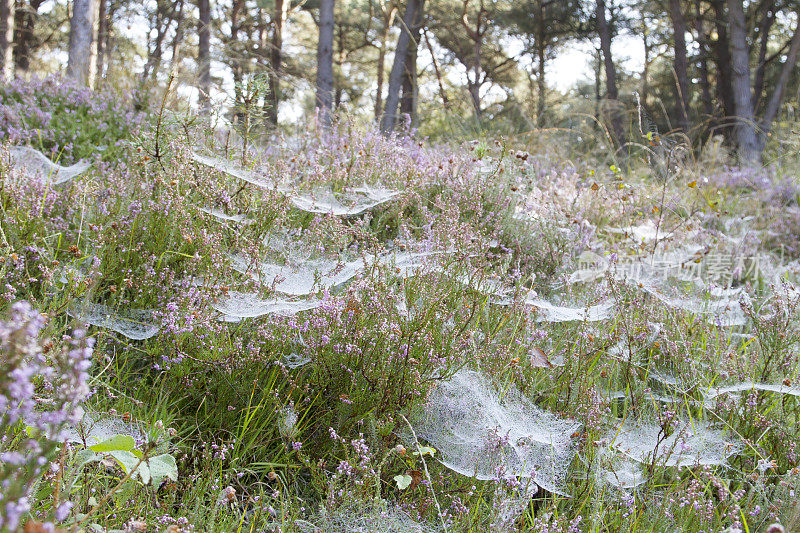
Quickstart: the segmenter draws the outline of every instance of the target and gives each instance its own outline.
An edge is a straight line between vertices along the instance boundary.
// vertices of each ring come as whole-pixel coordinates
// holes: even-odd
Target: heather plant
[[[84,158],[94,158],[99,155],[107,161],[113,161],[119,154],[126,141],[143,125],[146,115],[135,111],[123,98],[108,91],[94,92],[73,82],[55,77],[35,78],[29,81],[19,78],[3,84],[0,94],[0,136],[14,144],[29,144],[62,164],[70,164]]]
[[[54,460],[65,425],[77,422],[80,417],[80,404],[90,393],[88,372],[91,361],[93,339],[86,338],[84,330],[76,329],[57,346],[50,342],[42,346],[40,336],[45,327],[45,318],[26,302],[20,301],[11,306],[9,316],[0,325],[0,344],[3,372],[0,384],[0,432],[2,439],[0,446],[0,510],[0,530],[13,531],[20,527],[22,518],[29,511],[35,486],[41,476],[47,473]],[[73,504],[67,500],[61,502],[56,494],[54,500],[53,517],[57,522],[65,519]]]
[[[791,523],[797,483],[797,265],[769,236],[791,234],[792,209],[779,208],[764,186],[725,185],[695,161],[676,157],[659,164],[657,146],[630,151],[625,159],[561,158],[564,148],[518,138],[439,145],[409,132],[389,138],[342,120],[327,131],[312,126],[293,135],[277,133],[266,147],[255,136],[211,135],[200,121],[161,110],[115,156],[69,182],[55,186],[36,180],[2,180],[0,233],[1,308],[14,317],[23,297],[49,316],[37,326],[56,340],[85,322],[94,345],[93,394],[83,405],[98,427],[112,425],[116,449],[93,451],[92,429],[66,447],[47,448],[50,467],[22,481],[36,521],[52,520],[62,501],[69,523],[116,529],[186,531],[344,531],[348,527],[425,531],[762,530],[772,521]],[[174,456],[174,474],[147,484],[131,463],[140,453],[151,475],[155,457]],[[27,437],[17,422],[2,451],[20,451]],[[150,432],[116,430],[118,421],[157,429]],[[43,374],[32,381],[36,399],[49,385]],[[57,355],[65,339],[29,361]],[[424,421],[436,415],[444,420],[434,428]],[[58,498],[51,488],[60,479]]]

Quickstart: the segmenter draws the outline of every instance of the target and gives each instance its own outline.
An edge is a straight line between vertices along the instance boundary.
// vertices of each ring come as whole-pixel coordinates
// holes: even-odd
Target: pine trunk
[[[764,113],[760,122],[761,134],[759,141],[759,152],[763,151],[766,139],[770,132],[774,121],[784,101],[786,89],[790,76],[796,65],[800,51],[800,21],[798,21],[792,37],[789,51],[786,60],[782,66],[778,79],[774,86],[773,91],[765,107]]]
[[[747,28],[743,5],[743,0],[728,0],[728,16],[730,31],[730,44],[732,69],[731,85],[736,119],[735,136],[740,162],[747,165],[752,165],[760,163],[760,155],[752,105],[752,96],[749,61],[749,49],[747,41]]]
[[[673,26],[674,44],[674,60],[673,65],[676,78],[677,100],[677,111],[679,127],[685,132],[689,132],[689,94],[687,50],[686,45],[685,34],[687,29],[685,19],[681,7],[680,0],[669,0],[669,12],[671,21]]]
[[[333,88],[333,52],[334,30],[334,16],[335,0],[321,0],[320,9],[319,37],[317,55],[317,62],[316,97],[320,120],[322,124],[326,128],[330,126],[332,118]]]
[[[72,16],[70,24],[69,49],[68,56],[67,76],[75,80],[82,85],[91,86],[92,78],[95,71],[96,51],[94,37],[94,32],[97,15],[97,0],[74,0]]]
[[[388,82],[386,104],[381,122],[381,131],[384,135],[388,135],[394,130],[396,122],[402,82],[406,66],[406,60],[412,39],[410,30],[414,29],[416,20],[421,19],[423,11],[424,0],[408,0],[403,19],[403,26],[397,44],[393,63]],[[416,47],[418,39],[412,45]]]
[[[278,121],[278,108],[280,101],[280,89],[279,85],[282,69],[282,54],[283,30],[288,16],[289,0],[276,0],[273,18],[273,30],[270,55],[270,67],[271,69],[269,77],[270,104],[267,110],[267,119],[273,125],[277,125]]]
[[[44,0],[30,0],[29,4],[23,0],[18,0],[15,7],[14,14],[14,40],[13,55],[15,71],[18,76],[26,76],[30,69],[31,56],[35,42],[34,32],[36,21],[38,17],[38,10]]]
[[[10,79],[13,75],[13,65],[12,50],[14,21],[14,0],[0,0],[0,71],[5,79]]]
[[[604,67],[606,76],[606,99],[610,107],[610,120],[615,141],[619,144],[625,143],[624,132],[618,99],[618,90],[616,80],[616,71],[611,50],[611,31],[606,18],[606,7],[605,0],[597,0],[596,5],[596,14]]]
[[[198,10],[199,14],[198,27],[198,84],[199,96],[198,100],[200,111],[203,115],[208,115],[210,111],[210,94],[211,86],[210,63],[210,4],[209,0],[198,0]]]

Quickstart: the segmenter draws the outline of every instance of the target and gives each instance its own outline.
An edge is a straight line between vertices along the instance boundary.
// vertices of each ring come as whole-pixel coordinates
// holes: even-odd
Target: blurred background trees
[[[537,129],[569,128],[588,115],[599,121],[617,148],[639,141],[649,130],[678,134],[697,148],[717,135],[737,149],[742,162],[760,163],[774,128],[794,120],[799,97],[797,60],[800,52],[799,1],[791,0],[397,0],[0,0],[0,63],[7,79],[62,73],[89,87],[108,86],[137,94],[141,106],[159,100],[169,81],[176,105],[208,115],[213,111],[236,124],[258,113],[264,128],[285,128],[317,112],[324,125],[337,114],[378,124],[384,133],[411,125],[426,134],[446,134],[454,129],[522,133]]]

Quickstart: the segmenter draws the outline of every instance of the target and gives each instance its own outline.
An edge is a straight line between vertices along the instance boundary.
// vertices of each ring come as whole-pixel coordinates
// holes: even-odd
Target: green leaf
[[[130,500],[133,494],[135,487],[135,481],[129,480],[121,486],[116,492],[113,497],[118,508],[123,508],[126,503]]]
[[[76,452],[75,457],[75,464],[76,470],[80,470],[87,464],[91,462],[99,461],[102,457],[92,450],[88,449],[83,449]]]
[[[397,484],[397,485],[400,490],[404,490],[410,486],[413,480],[413,479],[410,475],[404,474],[406,475],[397,475],[393,478]]]
[[[102,442],[88,447],[91,450],[98,452],[125,451],[129,451],[133,450],[136,444],[132,436],[125,435],[116,435]]]
[[[143,484],[149,483],[150,479],[150,472],[146,462],[139,463],[139,459],[132,452],[121,450],[116,450],[107,453],[111,456],[122,466],[126,474],[131,472],[135,469]]]
[[[152,479],[154,489],[158,489],[165,477],[173,481],[177,481],[178,475],[178,471],[176,462],[173,456],[169,454],[162,454],[148,460],[149,468]]]
[[[436,450],[435,448],[427,446],[420,446],[418,452],[414,452],[414,455],[423,455],[421,456],[429,455],[433,456],[435,454]]]

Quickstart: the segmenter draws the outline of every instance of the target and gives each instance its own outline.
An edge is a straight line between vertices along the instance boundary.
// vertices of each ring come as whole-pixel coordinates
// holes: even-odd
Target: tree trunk
[[[416,72],[416,62],[417,50],[414,46],[410,47],[406,58],[401,86],[400,115],[407,115],[414,124],[415,100]]]
[[[643,66],[641,78],[641,106],[646,110],[648,110],[649,85],[649,73],[651,62],[651,51],[652,45],[649,38],[649,31],[644,13],[642,13],[641,17],[643,49],[644,54],[643,61]]]
[[[715,27],[717,34],[717,39],[713,41],[713,48],[717,70],[717,82],[716,84],[717,94],[722,105],[724,116],[729,120],[735,117],[736,113],[732,85],[732,75],[731,50],[729,46],[728,28],[727,19],[724,8],[725,0],[713,0],[711,3],[714,10],[715,18]]]
[[[606,98],[610,106],[610,117],[613,134],[617,143],[620,144],[624,143],[625,138],[621,115],[619,110],[618,91],[616,80],[616,72],[611,51],[611,31],[606,18],[606,7],[605,0],[597,0],[596,5],[596,13],[598,30],[603,58],[606,77]]]
[[[749,60],[749,48],[747,42],[747,30],[743,4],[743,0],[728,0],[728,16],[730,31],[730,40],[732,71],[731,85],[733,94],[736,122],[735,133],[739,159],[744,164],[751,165],[760,163],[760,156],[752,106],[752,97]]]
[[[681,9],[680,0],[669,0],[669,12],[671,21],[673,26],[674,44],[674,70],[676,78],[678,122],[680,129],[685,132],[689,132],[689,96],[688,65],[685,35],[687,29],[685,19]]]
[[[386,48],[391,28],[392,27],[397,9],[394,5],[391,5],[388,11],[384,11],[383,16],[383,28],[377,66],[377,90],[374,110],[374,114],[376,122],[380,119],[383,102],[383,92]]]
[[[486,30],[483,18],[487,13],[482,0],[477,14],[474,31],[469,25],[467,11],[470,0],[462,0],[463,6],[461,22],[469,39],[473,41],[473,47],[472,68],[473,78],[470,79],[469,67],[467,73],[467,81],[468,89],[473,105],[476,119],[480,120],[482,112],[480,89],[485,79],[481,77],[482,63],[482,50],[483,40]]]
[[[240,16],[245,6],[245,0],[234,0],[231,6],[230,28],[230,45],[233,47],[234,51],[230,60],[234,84],[234,109],[233,118],[237,125],[243,125],[246,118],[245,101],[243,84],[244,72],[241,55],[237,45],[239,38],[239,32],[242,26],[240,20]]]
[[[546,107],[546,81],[545,77],[546,27],[546,22],[544,14],[543,0],[537,0],[536,5],[539,22],[537,28],[537,36],[536,40],[538,64],[537,83],[537,112],[536,123],[538,127],[544,126],[544,118]]]
[[[96,57],[94,50],[94,31],[97,12],[97,0],[74,0],[72,17],[70,24],[69,49],[68,57],[67,76],[86,86],[91,86],[92,78],[95,71]]]
[[[283,29],[287,19],[290,0],[275,0],[275,8],[273,16],[273,30],[270,55],[270,65],[271,69],[269,77],[270,104],[267,110],[267,119],[273,125],[277,125],[278,121],[278,108],[280,101],[279,85],[282,69],[282,55]]]
[[[767,56],[769,36],[770,30],[776,19],[776,14],[771,8],[775,6],[769,6],[766,13],[762,18],[758,26],[759,49],[756,70],[754,75],[752,108],[753,107],[755,113],[759,106],[764,87],[764,81],[767,62],[766,56]]]
[[[160,68],[163,57],[163,51],[164,41],[166,37],[170,26],[176,15],[177,9],[182,8],[183,0],[179,0],[170,3],[160,0],[156,1],[156,10],[150,26],[150,34],[155,29],[156,35],[152,42],[152,48],[148,40],[148,58],[144,66],[140,82],[140,89],[145,86],[148,80],[155,80],[157,74]]]
[[[408,0],[403,19],[403,24],[396,48],[394,59],[388,82],[386,104],[381,122],[380,130],[385,135],[390,134],[394,129],[396,122],[400,93],[407,55],[412,38],[411,31],[414,27],[414,21],[421,17],[423,12],[424,0]],[[418,46],[415,41],[412,46]]]
[[[108,51],[106,47],[108,30],[109,23],[108,23],[107,0],[99,0],[98,10],[97,33],[97,46],[96,44],[97,53],[95,79],[96,86],[99,87],[103,80],[106,61],[106,55]]]
[[[417,10],[411,30],[411,38],[413,39],[409,44],[408,52],[406,57],[402,87],[402,94],[400,106],[401,114],[405,114],[409,116],[411,125],[416,126],[418,122],[417,117],[418,90],[417,69],[418,44],[421,38],[422,18],[422,10]]]
[[[198,0],[198,9],[199,13],[198,28],[198,84],[199,96],[198,101],[201,114],[206,115],[210,114],[210,94],[211,86],[210,63],[210,0]]]
[[[770,132],[774,121],[783,103],[785,95],[785,90],[791,74],[795,67],[800,53],[800,20],[797,25],[792,37],[789,51],[786,60],[782,66],[779,76],[772,93],[765,107],[764,113],[760,123],[761,133],[759,141],[759,153],[763,151],[766,141],[766,137]]]
[[[334,16],[335,0],[321,0],[320,9],[319,37],[317,55],[316,101],[322,126],[326,128],[331,124],[333,89],[333,52],[334,30]]]
[[[429,52],[431,56],[433,66],[437,81],[439,91],[443,106],[445,110],[449,109],[449,101],[443,83],[442,75],[437,61],[426,30],[423,29],[423,35]]]
[[[708,42],[709,40],[702,17],[700,0],[696,0],[695,5],[696,10],[695,17],[695,29],[696,29],[699,47],[699,69],[701,89],[701,98],[704,112],[707,117],[711,117],[714,112],[711,94],[711,89],[708,65]]]
[[[14,12],[14,43],[13,56],[16,74],[19,76],[25,76],[29,73],[31,56],[34,45],[34,32],[36,21],[38,17],[38,10],[44,0],[30,0],[30,2],[25,2],[25,0],[17,0]]]
[[[13,65],[12,50],[14,21],[14,4],[13,0],[0,0],[0,72],[3,78],[10,80],[13,75]]]
[[[178,12],[176,16],[176,28],[174,37],[171,45],[172,53],[170,64],[170,72],[172,76],[175,70],[179,68],[180,64],[180,51],[183,40],[184,26],[184,14],[183,12],[185,4],[184,0],[180,0],[179,3]]]

